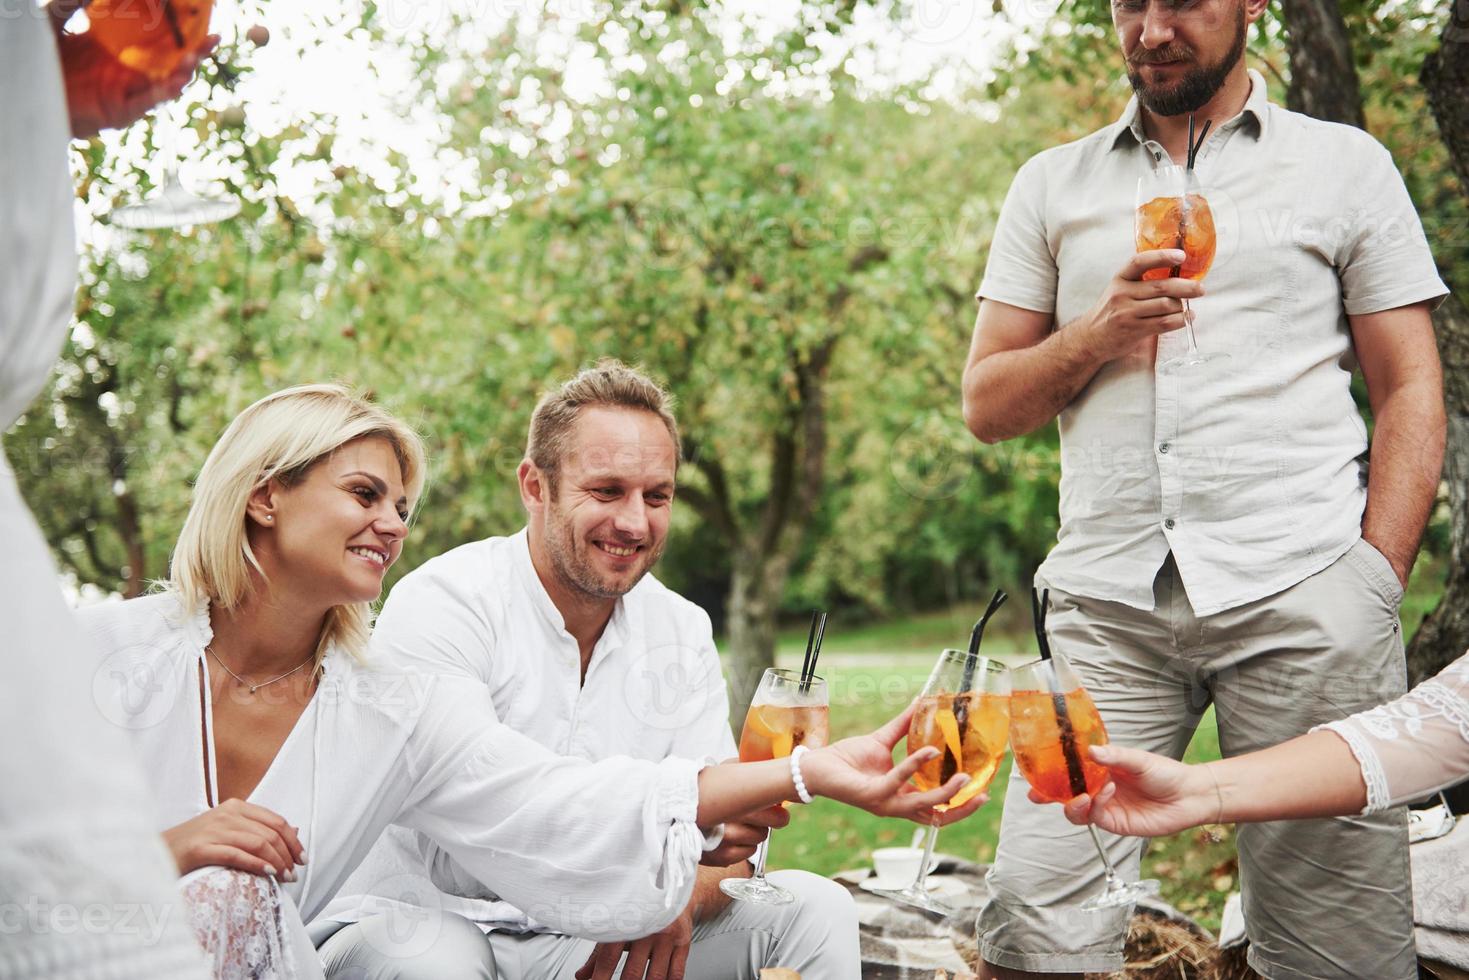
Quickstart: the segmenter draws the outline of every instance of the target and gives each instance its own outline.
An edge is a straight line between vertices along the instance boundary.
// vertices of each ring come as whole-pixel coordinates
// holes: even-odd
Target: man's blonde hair
[[[582,410],[595,407],[636,409],[653,413],[663,422],[673,442],[675,469],[681,456],[681,441],[673,411],[673,396],[644,373],[613,358],[604,358],[544,395],[535,408],[530,426],[526,455],[536,467],[546,474],[550,490],[555,494],[560,466],[569,450],[571,432]]]
[[[338,383],[294,386],[267,396],[248,407],[232,421],[209,454],[194,485],[191,505],[171,560],[169,584],[189,606],[207,602],[232,610],[249,597],[255,586],[251,570],[264,575],[246,534],[246,509],[251,493],[273,479],[288,488],[299,484],[315,464],[350,442],[374,436],[390,442],[401,468],[410,514],[421,496],[426,474],[424,443],[410,426]],[[366,648],[373,612],[366,602],[334,606],[327,615],[317,647],[316,665],[334,643],[353,656],[360,656]]]

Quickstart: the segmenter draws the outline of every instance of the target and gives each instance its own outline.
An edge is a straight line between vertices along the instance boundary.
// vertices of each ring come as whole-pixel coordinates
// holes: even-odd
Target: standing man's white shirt
[[[1058,541],[1038,573],[1044,582],[1075,594],[1152,609],[1154,578],[1170,551],[1195,612],[1207,616],[1278,593],[1330,565],[1360,538],[1366,498],[1367,433],[1350,391],[1356,355],[1348,317],[1388,310],[1446,296],[1416,211],[1389,152],[1364,131],[1316,120],[1271,104],[1262,75],[1251,70],[1249,101],[1209,137],[1196,161],[1219,231],[1218,254],[1193,305],[1200,348],[1229,354],[1183,374],[1159,367],[1184,351],[1183,330],[1159,335],[1156,356],[1146,345],[1105,365],[1059,416],[1062,466]],[[1169,162],[1161,145],[1147,138],[1136,96],[1116,123],[1079,140],[1041,152],[1018,171],[999,219],[978,297],[1054,316],[1058,330],[1085,314],[1135,244],[1133,206],[1138,178]]]
[[[371,659],[483,683],[490,690],[500,721],[556,753],[595,761],[621,755],[655,761],[670,757],[720,761],[738,754],[728,723],[728,697],[707,613],[648,575],[621,599],[595,648],[582,684],[579,649],[532,565],[526,532],[467,544],[434,559],[404,578],[393,590],[375,626]],[[403,874],[424,874],[423,843],[414,833],[395,826],[386,833],[322,916],[349,923],[393,904],[386,894],[367,900],[379,883]],[[510,903],[444,894],[441,907],[490,928],[518,931],[548,931]]]

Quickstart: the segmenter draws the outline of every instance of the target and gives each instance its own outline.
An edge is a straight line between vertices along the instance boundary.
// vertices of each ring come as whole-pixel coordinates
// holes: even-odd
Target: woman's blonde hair
[[[169,584],[190,607],[207,601],[230,610],[248,598],[256,585],[250,569],[264,575],[246,534],[246,509],[251,493],[273,479],[288,487],[300,484],[314,464],[350,442],[374,436],[390,442],[399,462],[411,516],[424,487],[426,462],[422,440],[411,427],[346,387],[338,384],[310,384],[288,388],[256,401],[232,421],[209,454],[194,485],[191,506],[172,556]],[[373,616],[369,602],[335,605],[327,615],[316,649],[317,666],[332,643],[356,657],[365,651]]]

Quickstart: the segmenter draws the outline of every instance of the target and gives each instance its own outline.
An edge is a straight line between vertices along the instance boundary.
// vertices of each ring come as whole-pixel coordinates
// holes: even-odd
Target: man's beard
[[[1248,28],[1242,3],[1237,9],[1234,40],[1228,53],[1217,64],[1206,66],[1194,66],[1185,73],[1180,81],[1169,87],[1152,87],[1142,78],[1142,65],[1131,60],[1126,62],[1128,78],[1141,104],[1150,111],[1160,116],[1173,116],[1197,111],[1212,99],[1244,53]],[[1189,53],[1185,50],[1166,48],[1149,54],[1154,61],[1175,60],[1174,56]]]
[[[605,600],[619,598],[632,590],[651,569],[661,556],[663,546],[643,552],[645,560],[625,586],[606,580],[592,565],[588,556],[578,552],[571,525],[554,504],[548,508],[545,537],[548,555],[555,575],[567,589],[589,599]],[[590,542],[586,542],[585,547],[590,550],[597,547]]]

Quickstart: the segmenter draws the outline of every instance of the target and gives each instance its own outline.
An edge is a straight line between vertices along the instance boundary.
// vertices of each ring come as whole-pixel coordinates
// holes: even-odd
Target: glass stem
[[[1189,353],[1196,354],[1198,350],[1191,312],[1190,301],[1184,298],[1183,303],[1185,310],[1186,326],[1188,334]]]
[[[917,876],[911,888],[920,891],[925,890],[925,883],[929,870],[939,828],[936,818],[930,825],[925,839],[924,852],[919,866]]]
[[[1107,855],[1095,826],[1088,823],[1088,829],[1096,849],[1102,862],[1106,870],[1106,876],[1109,883],[1116,881],[1116,875],[1115,870]]]
[[[752,877],[755,880],[764,882],[766,858],[768,851],[770,840],[770,835],[774,833],[772,829],[765,840],[760,844]]]

